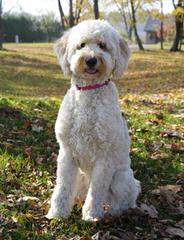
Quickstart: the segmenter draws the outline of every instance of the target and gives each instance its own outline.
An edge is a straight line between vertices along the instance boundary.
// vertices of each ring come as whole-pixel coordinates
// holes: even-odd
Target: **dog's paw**
[[[104,218],[104,214],[101,210],[100,212],[95,211],[93,212],[91,211],[84,214],[83,212],[82,218],[83,220],[91,222],[96,222],[102,220]]]
[[[59,218],[53,213],[52,209],[48,209],[50,210],[48,211],[47,215],[44,216],[48,219]]]
[[[82,214],[82,219],[86,221],[95,222],[96,222],[100,220],[104,217],[104,212],[102,208],[87,208],[84,206],[83,205]]]
[[[96,222],[100,220],[101,218],[94,217],[90,215],[84,215],[82,218],[82,220],[90,222]]]
[[[70,212],[68,211],[60,211],[62,210],[58,211],[56,209],[50,208],[46,216],[46,218],[51,219],[55,219],[68,218],[70,214]]]

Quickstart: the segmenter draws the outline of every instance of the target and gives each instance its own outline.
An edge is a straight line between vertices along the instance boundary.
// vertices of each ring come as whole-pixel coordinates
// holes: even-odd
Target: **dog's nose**
[[[97,61],[98,60],[94,57],[87,57],[85,60],[86,63],[88,67],[94,67],[96,65]]]

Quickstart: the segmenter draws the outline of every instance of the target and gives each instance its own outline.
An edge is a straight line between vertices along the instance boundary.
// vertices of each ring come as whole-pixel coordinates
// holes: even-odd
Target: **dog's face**
[[[98,20],[88,20],[81,23],[74,27],[69,31],[65,33],[63,37],[57,41],[55,49],[63,71],[67,75],[73,75],[79,78],[90,79],[103,79],[112,75],[116,77],[121,76],[127,65],[129,55],[129,51],[128,47],[126,43],[119,35],[106,21]]]
[[[100,41],[94,37],[93,39],[81,39],[75,47],[75,49],[71,57],[71,59],[70,64],[71,62],[70,68],[71,72],[77,76],[77,77],[90,78],[94,79],[96,78],[100,79],[105,77],[103,76],[109,76],[112,70],[112,66],[113,64],[111,55],[107,47],[107,45],[105,41]]]

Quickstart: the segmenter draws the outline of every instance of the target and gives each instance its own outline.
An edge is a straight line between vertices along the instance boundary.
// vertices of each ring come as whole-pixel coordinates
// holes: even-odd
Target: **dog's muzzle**
[[[95,66],[97,63],[97,58],[95,57],[87,57],[85,60],[87,66],[91,68],[95,67]]]

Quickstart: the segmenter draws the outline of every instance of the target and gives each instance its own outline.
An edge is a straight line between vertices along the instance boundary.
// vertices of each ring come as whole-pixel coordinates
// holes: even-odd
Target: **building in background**
[[[161,24],[160,20],[154,18],[150,16],[147,20],[145,24],[144,31],[146,32],[146,36],[145,43],[148,44],[152,44],[156,43],[160,41],[160,28]]]

